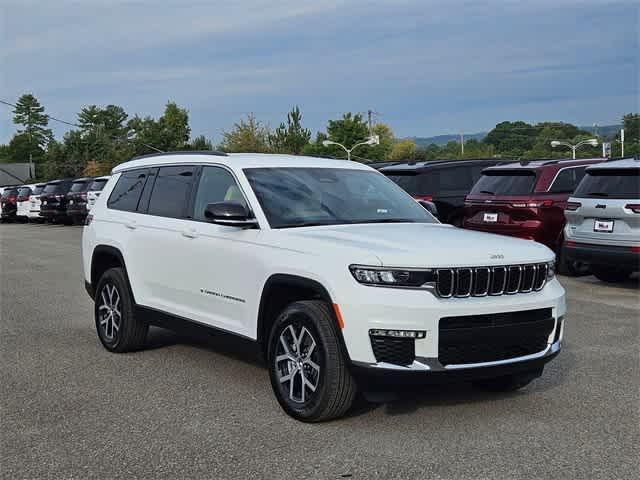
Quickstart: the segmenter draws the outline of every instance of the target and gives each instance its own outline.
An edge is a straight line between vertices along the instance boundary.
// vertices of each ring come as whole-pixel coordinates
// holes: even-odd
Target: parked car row
[[[48,221],[53,223],[78,224],[83,223],[88,213],[107,181],[109,176],[99,177],[67,178],[53,180],[46,183],[6,186],[0,187],[0,204],[2,221]]]
[[[640,164],[637,160],[605,161],[601,159],[583,159],[579,160],[552,160],[520,161],[476,160],[409,163],[395,164],[379,170],[401,186],[442,221],[464,228],[534,240],[547,246],[557,253],[559,271],[572,276],[592,269],[598,278],[609,281],[626,279],[632,271],[638,271],[640,243],[640,214],[640,201],[638,175]],[[602,201],[598,212],[589,211],[578,202],[572,202],[569,198],[577,188],[582,196],[588,189],[596,198],[619,199],[618,203],[607,212]],[[595,248],[577,247],[575,241],[569,239],[573,233],[589,231],[588,241],[599,240],[595,244],[625,249],[622,255],[604,251],[601,247]],[[567,225],[567,217],[576,218],[583,210],[588,216],[581,226]],[[626,259],[624,264],[615,263],[613,257]],[[622,235],[623,245],[618,245],[615,235]],[[617,229],[609,231],[602,230],[617,225]],[[596,230],[595,221],[601,222]]]

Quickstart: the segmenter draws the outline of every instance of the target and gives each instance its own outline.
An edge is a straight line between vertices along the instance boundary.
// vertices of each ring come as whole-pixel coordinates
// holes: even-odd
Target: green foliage
[[[235,123],[231,131],[222,133],[223,139],[219,147],[222,151],[229,152],[241,152],[264,153],[269,151],[269,129],[261,122],[257,120],[253,114],[249,114],[246,118]]]
[[[391,152],[388,159],[394,161],[415,160],[416,157],[417,147],[414,141],[407,139],[395,143],[392,148]]]
[[[302,117],[299,107],[295,106],[287,115],[287,123],[282,123],[273,133],[268,135],[269,144],[273,152],[277,153],[298,154],[302,153],[304,148],[308,144],[311,137],[311,131],[302,127],[301,123]]]
[[[189,150],[200,151],[209,151],[213,150],[213,146],[211,141],[207,139],[204,135],[200,135],[196,137],[189,143],[188,148]]]
[[[13,120],[14,124],[24,127],[18,130],[18,134],[24,133],[29,139],[32,146],[32,153],[35,162],[35,153],[39,147],[42,152],[48,143],[53,137],[51,129],[47,129],[49,117],[44,113],[45,109],[32,94],[24,94],[17,100],[15,109],[13,111],[14,115]],[[29,155],[26,158],[28,161]]]
[[[9,145],[3,144],[1,145],[0,146],[0,163],[8,163],[12,162],[9,148]]]
[[[625,131],[624,154],[628,156],[640,155],[640,114],[629,113],[623,116],[623,127]],[[618,132],[612,144],[612,156],[619,156],[622,154],[620,132]]]

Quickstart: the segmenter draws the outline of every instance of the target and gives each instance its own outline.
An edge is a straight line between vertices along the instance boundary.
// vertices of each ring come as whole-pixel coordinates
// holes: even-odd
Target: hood
[[[339,254],[339,250],[357,250],[365,256],[375,255],[382,266],[413,267],[436,267],[487,266],[542,262],[553,260],[554,254],[549,248],[533,241],[457,228],[450,225],[440,224],[407,223],[405,224],[360,224],[287,229],[282,231],[297,245],[311,253],[333,249]]]

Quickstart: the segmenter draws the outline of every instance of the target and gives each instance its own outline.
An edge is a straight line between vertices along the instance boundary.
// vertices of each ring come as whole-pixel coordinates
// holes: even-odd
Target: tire
[[[588,268],[584,266],[578,265],[574,262],[567,259],[566,250],[563,244],[561,244],[558,249],[556,265],[557,270],[560,274],[573,277],[588,274]]]
[[[346,352],[343,351],[335,318],[326,302],[312,300],[295,302],[286,307],[274,322],[269,337],[267,360],[271,382],[276,398],[286,413],[298,420],[306,422],[321,422],[342,416],[352,405],[357,392],[356,384],[348,368]]]
[[[524,387],[540,376],[542,373],[543,369],[539,369],[528,372],[510,375],[488,379],[480,380],[473,382],[474,387],[483,390],[493,392],[510,392],[518,390]]]
[[[626,281],[630,276],[632,272],[627,270],[619,269],[603,266],[593,266],[592,269],[594,276],[600,280],[606,282],[614,283],[618,283]]]
[[[123,268],[110,268],[101,276],[96,289],[94,314],[97,333],[101,343],[108,350],[115,353],[121,353],[138,350],[144,346],[148,330],[148,324],[135,317],[134,310],[134,303]]]

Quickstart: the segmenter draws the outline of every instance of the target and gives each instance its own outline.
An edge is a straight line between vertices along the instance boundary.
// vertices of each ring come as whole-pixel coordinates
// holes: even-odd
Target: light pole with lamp
[[[347,160],[351,160],[351,152],[360,146],[365,145],[373,146],[375,145],[379,145],[380,141],[378,135],[373,135],[366,140],[362,142],[357,143],[350,148],[346,148],[343,144],[329,140],[325,140],[322,142],[323,146],[336,145],[342,148],[347,154]]]
[[[555,140],[550,143],[553,148],[560,146],[566,146],[572,150],[572,155],[573,159],[576,159],[576,150],[580,147],[586,145],[594,146],[594,147],[598,145],[598,139],[589,139],[580,142],[574,145],[567,142],[559,141]]]

